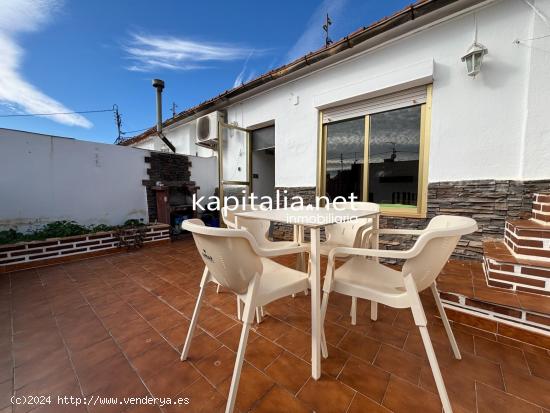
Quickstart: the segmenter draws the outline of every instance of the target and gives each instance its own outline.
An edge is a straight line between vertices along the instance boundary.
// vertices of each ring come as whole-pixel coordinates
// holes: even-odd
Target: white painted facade
[[[12,228],[22,232],[40,227],[46,223],[58,220],[73,220],[83,225],[95,225],[99,224],[118,225],[129,219],[140,219],[147,224],[148,215],[145,188],[141,180],[148,179],[147,170],[148,165],[144,161],[148,151],[109,144],[83,141],[73,139],[5,129],[0,129],[0,164],[3,172],[0,176],[0,230]]]
[[[422,84],[433,83],[429,182],[486,179],[504,179],[525,180],[550,178],[550,49],[550,37],[534,40],[525,40],[550,34],[550,0],[530,0],[542,17],[524,0],[497,0],[485,2],[445,17],[311,73],[251,96],[227,107],[229,122],[249,129],[274,120],[276,151],[275,185],[279,187],[316,187],[317,144],[319,137],[319,110],[351,101],[359,100]],[[488,48],[480,74],[475,78],[467,77],[465,64],[460,60],[473,41],[476,19],[478,30],[478,41]],[[172,129],[169,139],[184,153],[193,153],[194,122]],[[150,145],[151,138],[138,146]]]

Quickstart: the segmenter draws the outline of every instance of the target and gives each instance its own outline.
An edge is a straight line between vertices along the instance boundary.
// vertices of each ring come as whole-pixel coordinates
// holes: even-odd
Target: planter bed
[[[41,241],[20,242],[13,244],[0,245],[0,273],[8,272],[54,264],[102,255],[114,253],[120,250],[115,230],[60,238],[52,238]],[[153,224],[146,227],[144,239],[144,245],[150,245],[170,241],[169,224]]]

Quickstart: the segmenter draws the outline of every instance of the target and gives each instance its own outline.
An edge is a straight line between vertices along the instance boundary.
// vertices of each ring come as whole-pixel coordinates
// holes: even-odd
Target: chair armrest
[[[400,235],[420,235],[425,231],[421,230],[403,229],[379,229],[381,230],[376,230],[375,232],[381,235],[387,234]]]
[[[262,248],[256,244],[253,247],[258,255],[262,257],[274,257],[292,254],[302,253],[305,252],[309,252],[308,246],[300,245],[282,248]]]
[[[358,248],[340,247],[332,248],[329,254],[329,261],[333,261],[337,255],[348,255],[365,256],[385,258],[404,259],[408,259],[413,257],[417,255],[420,251],[416,251],[418,248],[413,247],[412,249],[403,251],[404,250],[384,250],[376,249]]]
[[[370,239],[371,235],[376,234],[376,231],[375,231],[373,226],[372,225],[368,226],[367,226],[363,229],[362,229],[359,241],[361,246],[363,247],[368,245],[367,241]]]

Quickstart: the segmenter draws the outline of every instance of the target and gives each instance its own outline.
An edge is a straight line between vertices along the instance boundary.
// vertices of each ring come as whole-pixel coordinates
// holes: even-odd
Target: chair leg
[[[428,358],[429,363],[433,374],[436,385],[443,407],[444,413],[452,413],[452,408],[450,402],[443,379],[427,328],[427,321],[426,317],[415,282],[411,274],[407,274],[404,278],[404,283],[410,303],[411,309],[415,323],[419,328],[421,336]]]
[[[377,302],[373,301],[371,301],[371,319],[372,321],[376,321],[377,319],[377,312],[378,314],[377,307]]]
[[[180,358],[182,362],[187,359],[192,340],[197,323],[203,298],[204,296],[206,280],[208,279],[208,270],[205,268],[203,275],[203,279],[201,280],[201,284],[197,300],[191,321],[182,353]]]
[[[242,319],[242,306],[241,301],[238,296],[236,296],[237,304],[237,317],[240,322]]]
[[[324,324],[328,305],[329,293],[325,292],[324,291],[323,298],[323,299],[321,307],[321,330],[322,334],[321,345],[321,350],[323,358],[327,358],[328,356],[328,349],[325,334]]]
[[[351,322],[352,325],[356,325],[357,313],[357,297],[353,297],[352,295],[352,300],[350,312]]]
[[[419,328],[422,339],[428,358],[429,362],[434,378],[436,385],[443,407],[443,411],[446,413],[452,413],[452,409],[451,405],[446,389],[440,369],[437,360],[429,334],[426,326],[419,326]]]
[[[264,308],[263,306],[260,306],[260,313],[262,317],[265,317]]]
[[[456,359],[461,359],[461,354],[450,324],[443,306],[438,292],[434,282],[430,287],[439,312],[451,345],[454,355]]]
[[[229,391],[228,399],[225,412],[228,413],[232,413],[234,409],[239,383],[243,363],[250,329],[253,319],[254,319],[255,309],[254,303],[255,287],[251,286],[252,290],[248,292],[245,304],[243,319],[243,326],[235,363],[233,374]]]
[[[260,324],[262,320],[261,310],[260,307],[256,307],[256,311],[255,309],[257,323]]]
[[[304,252],[300,253],[298,253],[297,257],[296,266],[296,270],[300,271],[304,271],[305,267],[305,261],[306,261]]]
[[[221,285],[219,284],[217,284],[216,293],[218,294],[220,291]]]
[[[307,271],[306,269],[307,274],[310,274],[311,264],[311,262],[308,257],[307,264]],[[306,288],[304,291],[304,295],[307,296],[308,296],[309,290]],[[304,256],[304,261],[305,259],[305,254]]]

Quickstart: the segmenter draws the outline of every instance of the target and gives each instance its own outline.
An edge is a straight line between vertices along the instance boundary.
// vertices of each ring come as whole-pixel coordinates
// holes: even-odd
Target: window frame
[[[417,200],[416,209],[399,207],[385,206],[381,208],[381,214],[389,216],[417,218],[425,218],[427,214],[428,182],[429,151],[430,147],[431,116],[432,102],[432,83],[426,86],[426,102],[420,105],[421,115],[420,128],[419,164],[418,177]],[[326,196],[326,166],[327,144],[327,125],[330,123],[323,123],[323,110],[318,110],[318,120],[319,124],[318,129],[317,184],[316,191],[318,196]],[[364,134],[364,161],[367,165],[363,169],[363,195],[361,201],[368,201],[368,186],[369,170],[368,166],[370,139],[370,115],[365,115],[364,118],[365,129]]]

